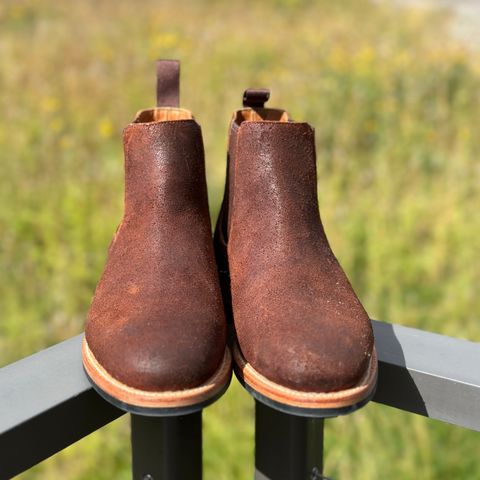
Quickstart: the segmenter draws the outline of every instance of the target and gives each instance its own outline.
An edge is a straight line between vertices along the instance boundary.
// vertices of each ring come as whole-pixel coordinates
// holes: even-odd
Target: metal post
[[[202,480],[202,412],[182,416],[162,417],[149,417],[131,414],[132,471],[134,480]]]
[[[257,401],[256,405],[255,456],[255,480],[322,480],[323,462],[323,418],[309,418],[289,415],[270,408]]]

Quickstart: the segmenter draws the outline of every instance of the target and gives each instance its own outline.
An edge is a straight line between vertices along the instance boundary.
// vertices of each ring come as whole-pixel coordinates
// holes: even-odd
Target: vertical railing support
[[[132,471],[134,480],[201,480],[202,476],[202,413],[198,412],[189,415],[165,417],[149,417],[131,414]]]
[[[322,480],[323,462],[323,418],[309,418],[289,415],[270,408],[257,401],[256,405],[255,456],[255,480]]]

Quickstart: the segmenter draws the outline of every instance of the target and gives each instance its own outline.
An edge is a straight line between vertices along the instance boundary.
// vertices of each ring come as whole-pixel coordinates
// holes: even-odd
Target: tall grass
[[[287,0],[248,2],[170,0],[161,2],[27,0],[2,2],[0,6],[0,234],[0,365],[9,362],[80,332],[94,287],[102,269],[108,243],[121,216],[123,196],[122,129],[138,110],[154,103],[154,60],[159,57],[182,59],[182,105],[191,109],[204,130],[212,218],[217,214],[223,188],[227,123],[246,86],[270,86],[273,91],[271,105],[288,109],[296,119],[309,121],[316,129],[321,214],[332,245],[371,317],[479,341],[480,225],[480,138],[476,131],[480,122],[480,71],[474,55],[449,36],[449,17],[444,13],[401,9],[392,3],[346,0],[340,2]],[[326,422],[326,474],[338,479],[475,479],[480,472],[479,437],[472,432],[372,404],[356,414]],[[253,403],[235,382],[225,397],[204,412],[206,479],[248,479],[253,473]],[[24,474],[21,478],[128,479],[129,475],[128,422],[124,417]]]

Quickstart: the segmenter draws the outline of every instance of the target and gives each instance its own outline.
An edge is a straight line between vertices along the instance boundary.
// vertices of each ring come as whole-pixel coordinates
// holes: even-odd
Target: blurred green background
[[[182,106],[190,108],[203,128],[212,218],[216,219],[223,190],[227,125],[233,110],[239,107],[243,90],[249,86],[270,86],[273,92],[270,105],[288,109],[295,119],[309,121],[316,129],[320,207],[331,244],[371,317],[479,341],[480,154],[480,71],[477,51],[452,33],[453,16],[445,11],[400,7],[398,3],[362,0],[322,1],[279,0],[275,1],[83,1],[25,0],[0,3],[0,306],[0,366],[81,332],[87,309],[106,257],[106,250],[123,210],[122,130],[138,110],[154,105],[154,60],[159,57],[182,59]],[[475,433],[372,403],[356,414],[326,422],[325,474],[337,479],[476,479],[480,471],[480,437]],[[205,437],[204,458],[205,479],[250,479],[253,471],[253,402],[235,381],[226,396],[204,412]],[[130,465],[128,417],[124,417],[20,476],[26,479],[129,479]]]

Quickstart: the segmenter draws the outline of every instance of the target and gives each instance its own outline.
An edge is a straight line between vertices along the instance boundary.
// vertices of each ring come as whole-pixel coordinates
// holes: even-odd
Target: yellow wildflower
[[[163,32],[155,35],[152,39],[152,48],[155,48],[159,50],[164,49],[169,49],[175,47],[179,42],[179,38],[175,33],[171,32]]]
[[[60,104],[59,100],[55,97],[51,96],[45,96],[47,97],[43,97],[40,103],[40,109],[47,113],[51,113],[58,110]]]
[[[106,139],[111,137],[113,133],[113,126],[111,121],[107,119],[103,119],[99,122],[98,127],[98,131],[101,137]]]

